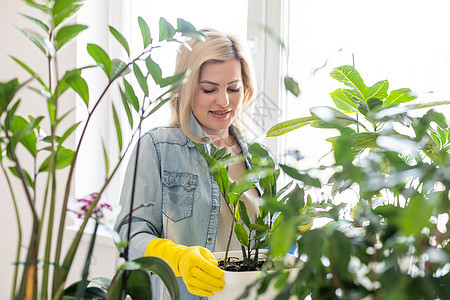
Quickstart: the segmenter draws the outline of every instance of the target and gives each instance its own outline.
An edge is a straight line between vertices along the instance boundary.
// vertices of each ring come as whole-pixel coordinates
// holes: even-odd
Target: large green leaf
[[[56,155],[56,169],[62,169],[72,164],[73,154],[74,156],[74,151],[70,149],[68,149],[60,146],[57,148]],[[50,155],[48,158],[44,160],[39,169],[39,172],[45,172],[49,171],[50,159]]]
[[[144,48],[147,48],[152,42],[151,33],[148,25],[146,22],[142,17],[138,17],[138,21],[141,32],[141,33],[143,40]]]
[[[434,208],[430,200],[426,200],[419,194],[411,199],[407,206],[403,210],[399,222],[400,222],[400,226],[405,235],[419,235],[422,230],[426,225],[430,219]]]
[[[137,263],[141,265],[141,269],[152,272],[158,275],[162,280],[166,286],[173,300],[177,300],[180,299],[179,289],[178,282],[172,269],[163,259],[157,257],[147,256],[148,257],[143,257],[133,260]]]
[[[129,45],[127,41],[120,32],[115,29],[114,27],[110,26],[109,27],[110,31],[112,34],[116,39],[123,47],[126,51],[129,58],[130,56],[130,52]]]
[[[142,270],[134,270],[130,272],[127,282],[127,291],[132,299],[152,300],[152,289],[150,276],[149,272]]]
[[[405,103],[413,100],[417,98],[417,95],[412,92],[409,88],[401,88],[403,89],[393,90],[385,100],[383,103],[383,107],[393,106],[397,105],[401,103]]]
[[[308,263],[312,269],[317,271],[322,267],[321,260],[320,260],[323,254],[325,242],[326,236],[325,238],[325,233],[323,229],[320,228],[318,229],[306,231],[303,235],[298,241],[298,250],[299,254],[306,254],[308,257]]]
[[[311,124],[311,122],[319,120],[320,119],[316,116],[312,116],[308,117],[304,117],[286,121],[277,124],[273,126],[269,129],[267,133],[267,137],[273,137],[280,136],[299,128],[307,125]]]
[[[355,133],[352,135],[354,142],[353,147],[363,149],[369,148],[371,149],[378,148],[376,141],[378,137],[378,134],[371,132],[362,132],[360,133]]]
[[[133,128],[133,118],[130,107],[130,103],[127,100],[127,96],[125,95],[123,90],[119,87],[120,92],[121,96],[122,103],[125,110],[130,127]]]
[[[354,89],[362,100],[368,100],[364,97],[367,93],[367,87],[364,82],[360,75],[353,66],[346,65],[333,69],[330,74],[333,78],[345,84],[345,85]]]
[[[53,24],[55,28],[65,20],[69,17],[76,13],[81,7],[83,4],[84,0],[55,0],[55,3],[51,11],[53,18],[54,24]]]
[[[174,35],[176,32],[174,28],[165,18],[161,17],[159,21],[159,41],[168,40],[172,39]]]
[[[177,86],[181,85],[181,84],[186,72],[184,70],[183,72],[164,78],[161,79],[160,83],[159,83],[161,87],[165,87],[171,85]]]
[[[106,52],[99,46],[95,44],[88,44],[87,46],[87,50],[90,56],[96,61],[97,65],[101,67],[104,71],[108,78],[111,78],[112,70],[111,60]]]

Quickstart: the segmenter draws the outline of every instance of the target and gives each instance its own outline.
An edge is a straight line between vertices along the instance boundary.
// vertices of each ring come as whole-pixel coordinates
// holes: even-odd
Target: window
[[[341,85],[328,75],[333,68],[343,65],[354,65],[368,85],[387,79],[390,84],[389,90],[401,88],[409,88],[418,95],[420,102],[446,100],[450,99],[450,39],[446,38],[450,20],[446,15],[447,1],[390,1],[386,0],[372,1],[348,0],[292,0],[286,2],[288,13],[284,16],[288,19],[286,28],[289,53],[285,71],[299,82],[301,93],[300,97],[296,98],[290,94],[285,97],[285,104],[282,108],[285,120],[309,115],[309,108],[322,105],[335,106],[328,94]],[[323,138],[334,135],[332,132],[305,127],[288,134],[286,138],[286,149],[298,149],[305,158],[299,162],[299,167],[305,169],[327,164],[332,155],[324,156],[331,147]],[[441,106],[439,110],[449,112],[449,107]]]

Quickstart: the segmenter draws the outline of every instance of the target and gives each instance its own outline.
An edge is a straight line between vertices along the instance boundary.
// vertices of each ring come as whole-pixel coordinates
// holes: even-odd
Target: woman
[[[205,30],[206,42],[190,40],[191,51],[183,48],[177,58],[176,73],[187,70],[187,80],[173,93],[174,97],[171,106],[173,116],[171,126],[152,129],[140,138],[140,145],[134,205],[136,207],[144,203],[153,202],[153,206],[138,209],[133,213],[129,257],[156,256],[163,258],[171,265],[179,279],[181,299],[206,299],[198,296],[210,296],[221,290],[225,283],[223,279],[224,272],[217,267],[217,263],[210,251],[224,251],[232,217],[225,205],[224,200],[206,162],[192,141],[198,142],[209,153],[211,143],[220,148],[225,147],[234,155],[242,153],[246,154],[247,148],[245,141],[235,125],[243,111],[253,98],[255,88],[249,56],[240,42],[235,38],[213,30]],[[132,156],[126,174],[120,201],[123,209],[117,219],[119,223],[127,214],[130,203],[136,150]],[[154,299],[169,299],[168,293],[157,277],[153,279]],[[244,200],[248,209],[257,213],[257,195],[253,189],[246,193]],[[230,166],[230,180],[238,180],[247,166],[243,163]],[[125,240],[130,220],[128,218],[118,230]],[[238,241],[234,239],[232,248],[240,249]]]

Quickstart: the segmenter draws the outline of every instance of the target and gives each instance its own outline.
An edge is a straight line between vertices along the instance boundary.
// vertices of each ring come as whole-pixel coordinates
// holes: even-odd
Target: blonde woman
[[[183,49],[177,56],[176,72],[187,71],[187,79],[173,94],[174,98],[171,103],[172,115],[171,126],[154,128],[143,135],[140,141],[139,160],[134,201],[135,208],[143,203],[154,202],[154,206],[139,209],[134,212],[131,220],[127,219],[120,228],[116,228],[125,240],[129,226],[132,222],[129,255],[131,259],[143,256],[157,256],[166,260],[174,270],[179,279],[181,299],[205,299],[223,288],[226,282],[222,279],[224,272],[217,267],[217,262],[210,252],[224,250],[232,218],[228,210],[224,208],[224,200],[205,160],[191,141],[199,142],[208,153],[212,142],[218,148],[227,147],[227,151],[233,155],[246,154],[247,146],[236,124],[244,109],[253,99],[255,88],[249,55],[243,44],[234,37],[212,30],[203,30],[206,38],[204,42],[193,40],[189,42],[191,50]],[[130,160],[122,190],[120,203],[123,209],[116,220],[122,220],[127,214],[130,204],[136,149]],[[153,276],[153,299],[171,299],[167,291],[157,276]],[[257,212],[257,192],[253,189],[245,193],[244,200],[249,211]],[[230,166],[230,180],[237,180],[248,166],[244,162]],[[232,240],[232,249],[236,250],[240,249],[238,241]]]

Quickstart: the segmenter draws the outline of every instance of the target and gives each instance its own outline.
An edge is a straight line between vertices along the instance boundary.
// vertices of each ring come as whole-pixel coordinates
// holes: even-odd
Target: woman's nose
[[[222,92],[218,93],[216,100],[216,104],[222,107],[224,107],[228,106],[229,102],[229,96],[227,92],[225,91],[226,92]]]

